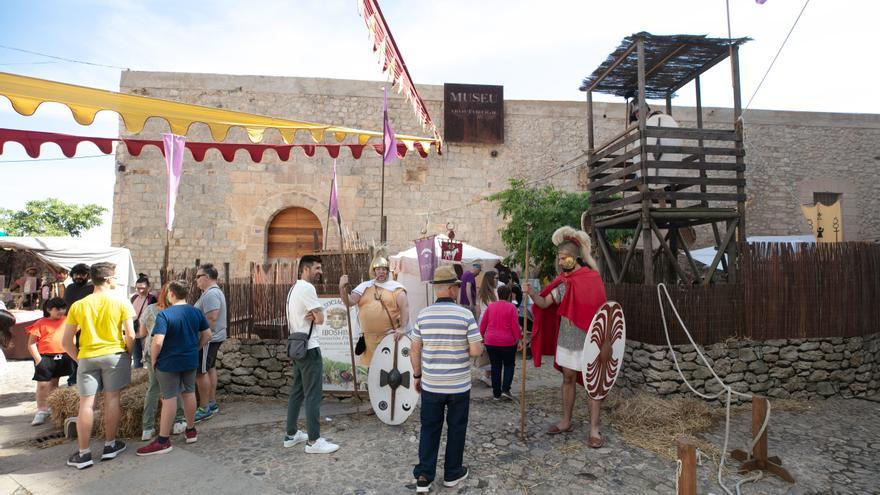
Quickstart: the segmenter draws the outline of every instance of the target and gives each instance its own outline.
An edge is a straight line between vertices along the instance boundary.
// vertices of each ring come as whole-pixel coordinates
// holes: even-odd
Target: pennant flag
[[[331,191],[330,195],[329,208],[330,216],[336,219],[338,224],[341,225],[341,217],[338,205],[337,184],[336,163],[336,159],[334,159],[333,166],[333,175],[331,185]]]
[[[166,225],[169,232],[173,227],[175,205],[181,177],[186,138],[178,135],[163,133],[164,154],[166,163],[168,182],[166,208]]]
[[[384,146],[383,159],[385,164],[392,163],[397,154],[397,141],[388,116],[387,95],[387,86],[384,90],[383,117],[383,140]]]
[[[767,1],[765,0],[756,0],[756,3],[762,5]]]

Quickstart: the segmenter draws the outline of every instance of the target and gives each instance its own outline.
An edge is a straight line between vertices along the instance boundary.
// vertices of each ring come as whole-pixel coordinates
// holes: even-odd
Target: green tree
[[[521,266],[525,252],[526,236],[529,240],[530,258],[540,269],[540,277],[555,277],[555,248],[551,239],[553,232],[560,227],[566,225],[580,229],[581,214],[588,210],[588,192],[569,192],[558,190],[551,186],[534,189],[527,188],[524,179],[510,179],[510,188],[489,196],[489,200],[498,203],[498,213],[507,223],[500,231],[503,242],[511,254],[506,261],[512,266]],[[608,232],[612,240],[633,235],[628,231]]]
[[[96,204],[75,205],[65,203],[55,198],[50,198],[43,200],[33,200],[26,203],[24,209],[16,211],[7,209],[0,209],[0,230],[4,230],[9,236],[70,236],[77,237],[89,229],[102,224],[101,215],[108,209]]]

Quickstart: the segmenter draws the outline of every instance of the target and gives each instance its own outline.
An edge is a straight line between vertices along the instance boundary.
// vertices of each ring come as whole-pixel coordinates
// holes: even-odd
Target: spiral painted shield
[[[593,319],[588,331],[582,355],[585,362],[583,369],[583,382],[590,398],[598,400],[606,396],[614,384],[622,366],[625,350],[626,334],[624,314],[620,304],[613,301],[608,301],[600,307]]]

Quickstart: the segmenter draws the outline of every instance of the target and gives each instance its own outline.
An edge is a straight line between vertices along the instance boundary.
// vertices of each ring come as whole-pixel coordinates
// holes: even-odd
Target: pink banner
[[[435,236],[431,236],[427,238],[421,239],[415,241],[416,251],[419,266],[421,281],[427,282],[432,280],[436,266],[435,243]]]
[[[169,231],[173,230],[174,212],[177,195],[182,174],[183,157],[186,139],[184,136],[179,136],[165,133],[163,134],[164,152],[166,164],[168,181],[166,208],[166,226]]]

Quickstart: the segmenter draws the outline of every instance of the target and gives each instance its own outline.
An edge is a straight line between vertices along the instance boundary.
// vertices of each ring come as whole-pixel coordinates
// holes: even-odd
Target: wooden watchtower
[[[583,83],[580,89],[587,93],[588,121],[588,153],[587,170],[592,237],[600,253],[605,277],[616,284],[624,280],[637,246],[643,247],[644,284],[654,284],[654,266],[663,256],[674,268],[678,279],[708,284],[721,261],[728,273],[728,282],[736,279],[737,243],[745,241],[745,172],[738,60],[738,47],[749,39],[710,38],[693,35],[657,35],[641,32],[625,38],[620,46]],[[700,75],[730,57],[733,92],[733,117],[728,128],[703,128]],[[594,139],[593,92],[610,94],[630,100],[638,115],[634,122],[628,109],[625,129],[598,146]],[[665,114],[672,115],[671,101],[676,92],[692,80],[696,83],[696,127],[665,127],[648,125],[649,115],[646,99],[665,100]],[[705,274],[698,268],[679,229],[709,224],[712,228],[718,253]],[[606,234],[607,229],[634,229],[635,236],[622,261],[614,255]],[[678,263],[679,249],[685,252],[692,274],[688,274]]]

